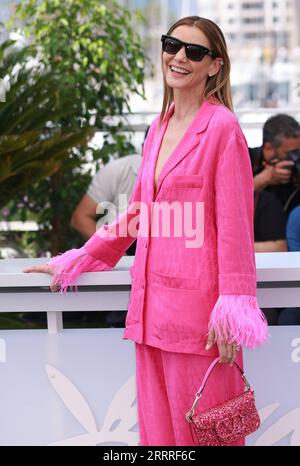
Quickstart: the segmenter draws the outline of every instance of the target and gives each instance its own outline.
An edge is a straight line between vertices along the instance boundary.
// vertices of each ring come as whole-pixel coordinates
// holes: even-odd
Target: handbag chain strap
[[[202,393],[204,389],[208,379],[211,373],[214,368],[219,362],[219,358],[216,358],[211,364],[208,369],[204,377],[201,385],[199,389],[196,394],[194,402],[191,408],[186,414],[186,420],[191,423],[192,421],[192,417],[194,414],[195,409],[199,400],[202,396]],[[245,386],[245,391],[250,391],[251,387],[245,376],[244,372],[238,364],[238,363],[234,362],[235,367],[239,370],[242,379],[243,379]]]

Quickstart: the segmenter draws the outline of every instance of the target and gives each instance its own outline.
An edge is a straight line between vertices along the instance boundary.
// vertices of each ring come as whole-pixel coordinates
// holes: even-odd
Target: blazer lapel
[[[216,109],[216,105],[210,103],[205,101],[200,108],[190,126],[163,166],[158,179],[158,183],[155,197],[156,197],[165,178],[181,161],[185,157],[199,144],[199,134],[205,130],[211,117]],[[172,106],[159,132],[153,152],[150,169],[153,188],[153,199],[154,197],[154,177],[157,160],[165,131],[166,131],[169,119],[174,110],[174,106]]]

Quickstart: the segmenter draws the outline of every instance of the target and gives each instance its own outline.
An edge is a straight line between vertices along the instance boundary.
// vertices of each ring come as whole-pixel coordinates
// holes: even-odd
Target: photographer
[[[288,115],[279,114],[268,119],[263,128],[263,143],[261,147],[249,149],[254,177],[255,201],[255,215],[254,219],[255,241],[255,252],[264,252],[287,251],[285,236],[287,237],[288,250],[300,250],[300,125],[296,120]],[[300,308],[288,308],[286,309],[264,309],[269,324],[290,325],[300,325]]]
[[[288,115],[280,114],[268,119],[263,128],[263,143],[262,147],[249,149],[254,177],[254,187],[255,191],[260,191],[265,190],[269,192],[273,192],[280,201],[287,214],[296,206],[300,204],[300,125],[296,120]]]

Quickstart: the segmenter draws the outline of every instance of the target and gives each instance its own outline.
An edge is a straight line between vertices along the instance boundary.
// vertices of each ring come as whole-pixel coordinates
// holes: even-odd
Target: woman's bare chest
[[[167,130],[164,136],[161,144],[156,162],[154,181],[155,189],[157,187],[159,176],[163,168],[167,161],[174,151],[176,147],[182,139],[185,133],[185,129],[175,130]]]

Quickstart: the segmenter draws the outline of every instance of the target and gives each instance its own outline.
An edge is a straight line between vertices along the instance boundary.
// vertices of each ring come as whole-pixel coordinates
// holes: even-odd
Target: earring
[[[209,73],[208,76],[210,77],[215,76],[213,74]]]

